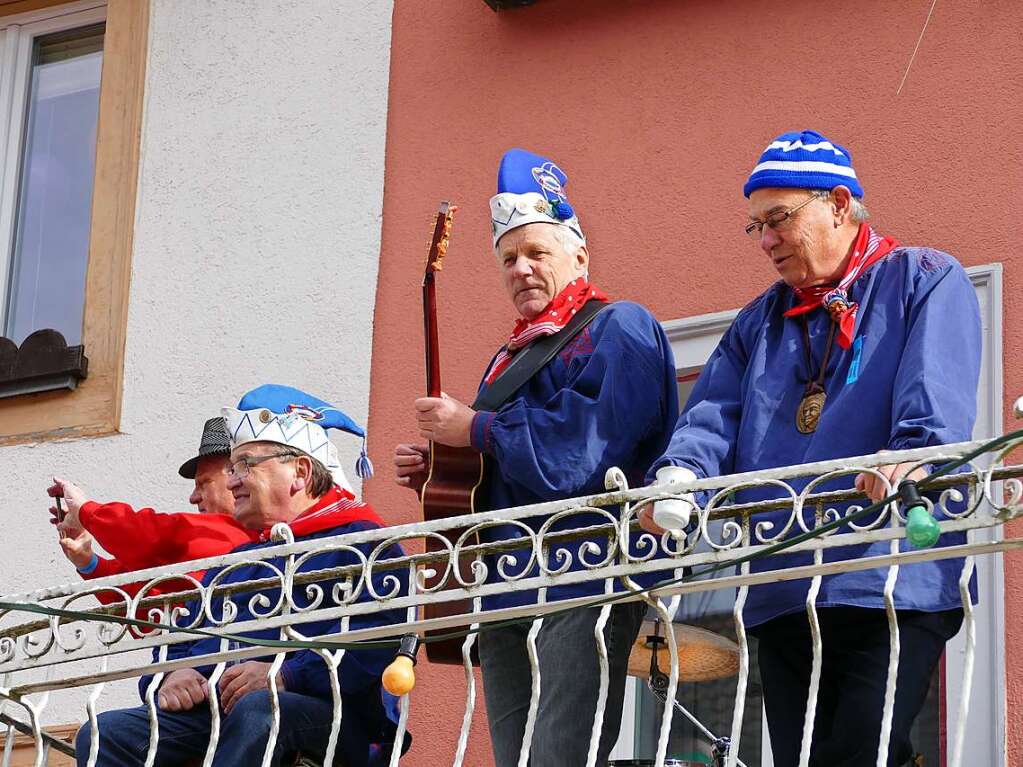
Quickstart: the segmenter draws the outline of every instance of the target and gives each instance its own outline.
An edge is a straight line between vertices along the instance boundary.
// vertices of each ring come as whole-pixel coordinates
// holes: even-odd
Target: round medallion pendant
[[[813,433],[818,425],[826,396],[824,391],[815,391],[806,393],[800,402],[796,416],[796,425],[799,432],[805,434]]]

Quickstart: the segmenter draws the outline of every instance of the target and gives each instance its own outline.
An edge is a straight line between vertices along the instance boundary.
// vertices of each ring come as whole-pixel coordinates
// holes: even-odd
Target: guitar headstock
[[[442,270],[443,262],[448,246],[453,223],[453,216],[458,207],[450,204],[446,201],[440,203],[438,211],[435,217],[426,265],[426,276]]]

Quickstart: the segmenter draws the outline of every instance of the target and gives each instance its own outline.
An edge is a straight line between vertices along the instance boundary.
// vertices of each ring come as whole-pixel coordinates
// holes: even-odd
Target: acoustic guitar
[[[428,477],[421,491],[420,500],[424,522],[474,513],[474,494],[483,478],[483,455],[472,448],[457,448],[431,442],[429,446]],[[455,206],[442,201],[435,218],[422,286],[423,296],[427,396],[441,397],[439,335],[437,317],[436,276],[441,270],[450,239]],[[436,663],[462,664],[462,640],[457,638],[425,643],[428,661]],[[472,612],[470,600],[459,600],[423,606],[423,617],[429,619]],[[472,557],[467,555],[457,564],[464,578],[469,578]],[[426,582],[433,587],[444,575],[443,562],[431,565],[438,573]],[[426,552],[442,551],[444,546],[433,538],[426,538]],[[465,530],[454,530],[443,534],[453,544]],[[448,577],[448,587],[458,586],[452,572]],[[427,632],[427,637],[448,631]],[[475,644],[472,659],[478,664]]]

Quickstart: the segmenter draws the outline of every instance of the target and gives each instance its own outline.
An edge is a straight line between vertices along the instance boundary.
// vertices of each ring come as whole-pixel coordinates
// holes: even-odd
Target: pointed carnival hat
[[[363,447],[356,465],[356,475],[365,480],[373,475],[372,465],[367,456],[364,430],[342,411],[320,399],[292,387],[268,383],[250,391],[241,398],[237,408],[222,408],[232,449],[249,442],[271,442],[290,446],[301,450],[322,463],[329,470],[336,484],[347,490],[352,490],[347,478],[341,467],[336,447],[327,436],[326,429],[338,429],[363,438]]]
[[[819,133],[812,131],[782,133],[766,147],[743,188],[744,196],[748,198],[753,191],[767,187],[817,189],[830,190],[839,185],[847,186],[854,197],[862,198],[864,193],[852,164],[851,154],[845,147],[833,143]]]
[[[531,223],[546,223],[564,226],[585,242],[585,237],[572,207],[568,202],[565,189],[568,180],[566,174],[553,162],[541,156],[523,149],[513,148],[504,153],[499,167],[497,184],[498,192],[490,201],[494,247],[504,234],[513,229]]]

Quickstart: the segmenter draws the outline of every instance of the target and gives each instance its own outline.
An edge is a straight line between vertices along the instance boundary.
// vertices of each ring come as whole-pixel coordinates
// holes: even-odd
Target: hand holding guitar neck
[[[470,447],[470,433],[475,411],[461,402],[442,393],[442,397],[427,397],[416,399],[415,405],[420,436],[433,442],[456,448]]]

